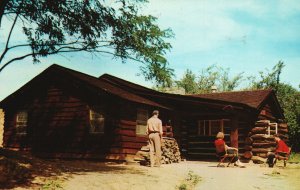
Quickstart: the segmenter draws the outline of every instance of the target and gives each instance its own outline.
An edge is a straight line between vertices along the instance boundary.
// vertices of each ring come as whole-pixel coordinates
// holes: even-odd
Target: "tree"
[[[157,88],[161,88],[170,87],[171,86],[173,82],[172,78],[174,77],[174,70],[165,66],[165,65],[161,67],[161,65],[156,63],[152,64],[150,64],[145,67],[142,67],[140,68],[142,72],[146,79],[147,80],[152,80],[154,77],[156,81],[156,86]]]
[[[280,104],[283,108],[285,117],[288,123],[289,129],[289,140],[292,147],[293,145],[293,150],[299,152],[300,150],[300,92],[298,91],[290,85],[281,83],[280,82],[277,89],[277,94]]]
[[[291,85],[280,82],[280,76],[285,65],[283,61],[279,61],[272,69],[271,71],[267,70],[267,72],[260,72],[260,78],[256,79],[255,77],[251,76],[251,89],[267,89],[271,88],[275,90],[279,102],[283,109],[285,117],[289,127],[289,136],[290,144],[293,148],[294,151],[300,151],[300,92],[295,89]]]
[[[198,93],[207,93],[211,92],[211,89],[214,85],[215,87],[218,79],[219,79],[220,75],[218,68],[215,64],[204,69],[202,69],[200,74],[198,77],[197,85],[198,87]]]
[[[236,89],[239,86],[243,79],[243,73],[239,73],[236,75],[232,77],[234,78],[229,78],[229,74],[230,68],[224,69],[220,67],[219,68],[219,74],[220,72],[218,85],[219,83],[218,88],[221,91],[232,91]]]
[[[170,50],[171,45],[164,40],[173,36],[171,29],[161,30],[155,23],[157,19],[150,15],[143,15],[139,13],[141,6],[148,0],[121,0],[113,2],[107,2],[99,0],[76,0],[72,1],[62,0],[58,1],[48,0],[38,0],[34,1],[18,0],[3,0],[0,4],[0,27],[2,28],[1,22],[4,16],[11,22],[11,27],[6,39],[1,39],[5,45],[0,56],[0,72],[10,64],[28,57],[33,57],[33,63],[39,62],[39,58],[55,54],[64,54],[72,52],[89,52],[95,54],[102,53],[109,54],[116,58],[120,58],[124,62],[129,59],[143,63],[142,72],[145,76],[147,80],[153,80],[159,83],[165,83],[173,73],[172,69],[168,68],[168,63],[165,57],[166,51]],[[20,29],[25,35],[27,40],[17,44],[11,44],[13,31]],[[21,49],[25,54],[16,56],[11,59],[6,60],[5,56]],[[17,23],[23,26],[18,28]]]
[[[218,91],[231,91],[238,87],[238,86],[243,78],[242,73],[240,73],[232,78],[229,77],[229,68],[225,69],[221,67],[215,66],[217,65],[213,65],[206,68],[202,69],[200,74],[201,75],[197,76],[191,70],[187,70],[185,74],[182,79],[176,82],[177,86],[185,89],[186,93],[190,94],[205,93],[210,93],[213,86],[217,87]]]
[[[252,82],[252,89],[264,89],[271,88],[277,91],[279,86],[280,80],[280,75],[282,72],[282,70],[284,67],[285,66],[283,61],[279,61],[272,69],[272,70],[270,73],[267,69],[267,73],[265,73],[261,71],[259,72],[260,74],[260,79],[256,80],[256,78],[254,77],[252,77],[253,81]]]
[[[176,81],[176,83],[178,87],[181,87],[186,90],[184,91],[188,94],[193,94],[197,93],[198,89],[197,83],[196,80],[196,76],[191,70],[187,69],[182,79],[178,81]]]

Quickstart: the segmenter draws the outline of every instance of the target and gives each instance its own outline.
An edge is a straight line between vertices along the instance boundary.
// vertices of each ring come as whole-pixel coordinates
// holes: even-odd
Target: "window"
[[[229,120],[225,119],[220,119],[222,120],[199,120],[198,123],[198,135],[210,136],[214,136],[219,132],[227,133],[226,132],[226,128],[228,125]]]
[[[211,120],[210,123],[210,135],[215,135],[219,132],[221,131],[222,132],[224,131],[223,128],[222,124],[222,120]]]
[[[28,113],[25,111],[20,111],[22,112],[18,112],[16,116],[16,134],[22,135],[26,135],[27,133],[27,129],[28,117]]]
[[[279,133],[278,132],[278,124],[276,123],[270,123],[267,129],[267,132],[269,136],[272,135]]]
[[[136,124],[137,122],[136,129],[136,134],[139,135],[146,135],[147,129],[148,112],[147,110],[142,109],[138,109],[137,112],[137,117]]]
[[[105,119],[104,114],[101,112],[97,110],[97,111],[93,109],[90,109],[90,133],[98,134],[99,133],[104,133]]]

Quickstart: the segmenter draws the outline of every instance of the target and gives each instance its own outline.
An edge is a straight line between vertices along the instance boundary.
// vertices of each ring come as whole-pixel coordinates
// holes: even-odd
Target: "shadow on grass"
[[[145,174],[142,170],[132,167],[130,169],[123,164],[111,162],[101,162],[93,160],[75,160],[47,159],[43,159],[33,156],[28,153],[14,151],[2,149],[0,149],[0,160],[6,160],[0,163],[0,170],[2,169],[0,176],[0,188],[10,189],[18,187],[29,188],[37,188],[43,185],[42,182],[35,182],[34,179],[39,177],[46,179],[57,178],[63,175],[70,175],[74,174],[79,175],[84,175],[88,172],[98,172],[104,174],[108,174],[112,173],[117,174],[127,173],[138,174]],[[6,179],[1,179],[2,176],[6,176]]]

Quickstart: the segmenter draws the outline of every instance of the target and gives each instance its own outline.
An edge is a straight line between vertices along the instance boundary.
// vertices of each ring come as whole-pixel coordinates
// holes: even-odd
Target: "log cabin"
[[[107,74],[102,75],[98,78],[54,64],[0,102],[0,106],[5,112],[3,143],[4,148],[31,152],[39,156],[63,158],[85,158],[118,160],[123,161],[135,158],[138,151],[147,144],[146,125],[147,120],[154,109],[158,109],[164,126],[164,136],[175,138],[179,145],[182,156],[189,159],[215,158],[214,138],[217,132],[221,131],[225,132],[225,139],[229,145],[239,148],[241,155],[250,160],[252,156],[264,156],[259,148],[271,150],[273,145],[272,134],[279,133],[287,140],[287,126],[284,122],[284,115],[273,90],[264,90],[186,95],[163,93],[127,81]],[[264,143],[269,143],[270,147],[264,148]]]

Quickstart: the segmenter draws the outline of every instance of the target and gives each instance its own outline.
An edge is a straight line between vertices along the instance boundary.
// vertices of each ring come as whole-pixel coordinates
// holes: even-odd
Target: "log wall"
[[[147,145],[148,140],[147,136],[137,136],[136,133],[136,121],[128,120],[121,119],[117,124],[114,133],[112,148],[110,149],[108,154],[106,155],[106,159],[121,160],[130,160],[134,159],[136,154],[140,149],[143,146]]]
[[[197,123],[196,119],[192,120],[182,120],[181,127],[181,135],[179,139],[179,146],[183,157],[191,159],[216,159],[216,152],[214,143],[215,139],[215,136],[211,136],[197,135],[198,131]],[[246,145],[245,140],[248,135],[248,133],[251,128],[251,119],[247,117],[228,117],[229,124],[224,125],[225,142],[229,146],[234,146],[238,148],[240,156],[244,156],[244,153],[250,148]],[[210,117],[202,117],[203,118],[208,118],[213,120],[214,118]],[[220,118],[225,118],[220,116],[214,119]]]
[[[40,156],[46,157],[69,158],[92,158],[116,160],[123,160],[134,159],[137,152],[143,146],[147,145],[148,141],[148,136],[136,135],[136,123],[137,107],[144,109],[151,110],[154,108],[146,107],[118,99],[114,99],[110,96],[101,96],[100,101],[98,97],[90,97],[88,101],[69,95],[67,91],[63,91],[59,88],[53,86],[48,88],[45,93],[29,102],[25,102],[23,107],[11,109],[6,115],[5,147],[18,150],[30,150]],[[100,106],[104,109],[105,117],[105,130],[104,134],[95,134],[89,133],[89,106]],[[28,124],[27,135],[16,135],[15,126],[16,113],[11,110],[24,110],[28,111]],[[171,126],[163,126],[164,137],[173,137],[173,130]]]
[[[268,151],[269,152],[274,152],[276,149],[276,142],[273,135],[278,133],[282,140],[286,141],[287,139],[287,133],[288,131],[286,123],[278,123],[272,122],[269,120],[260,120],[255,123],[255,126],[251,129],[246,140],[246,144],[247,150],[244,155],[245,157],[249,159],[251,158],[255,163],[260,163],[265,161],[263,160],[267,158]]]
[[[4,143],[7,148],[30,149],[35,152],[49,152],[53,153],[62,152],[75,153],[81,151],[83,147],[82,143],[84,139],[84,134],[87,126],[88,118],[88,107],[85,103],[76,98],[69,96],[59,89],[52,87],[46,91],[43,95],[37,97],[30,102],[26,102],[20,107],[8,110],[6,118],[7,120],[4,138]],[[16,134],[15,128],[16,112],[11,110],[26,110],[28,113],[28,118],[27,135],[20,135]]]
[[[210,136],[198,135],[198,127],[197,120],[195,119],[193,120],[182,120],[181,128],[180,149],[183,157],[190,159],[215,159],[216,157],[216,152],[214,143],[215,139],[215,136]],[[225,135],[225,139],[224,139],[229,146],[230,144],[230,133],[231,129],[227,127],[228,128],[224,128]]]
[[[148,136],[146,135],[136,135],[136,122],[134,121],[124,120],[120,120],[117,125],[114,132],[114,141],[112,145],[112,147],[109,151],[108,155],[105,157],[108,159],[113,159],[117,158],[123,160],[132,161],[136,159],[138,159],[137,152],[140,151],[143,146],[147,146],[149,141],[148,140]],[[173,130],[171,126],[163,126],[163,137],[173,137]]]
[[[276,111],[275,110],[274,102],[273,102],[269,100],[264,106],[261,110],[261,111],[258,116],[258,119],[256,120],[270,120],[271,122],[275,122],[279,119],[280,119],[281,116],[277,114],[279,113]]]

